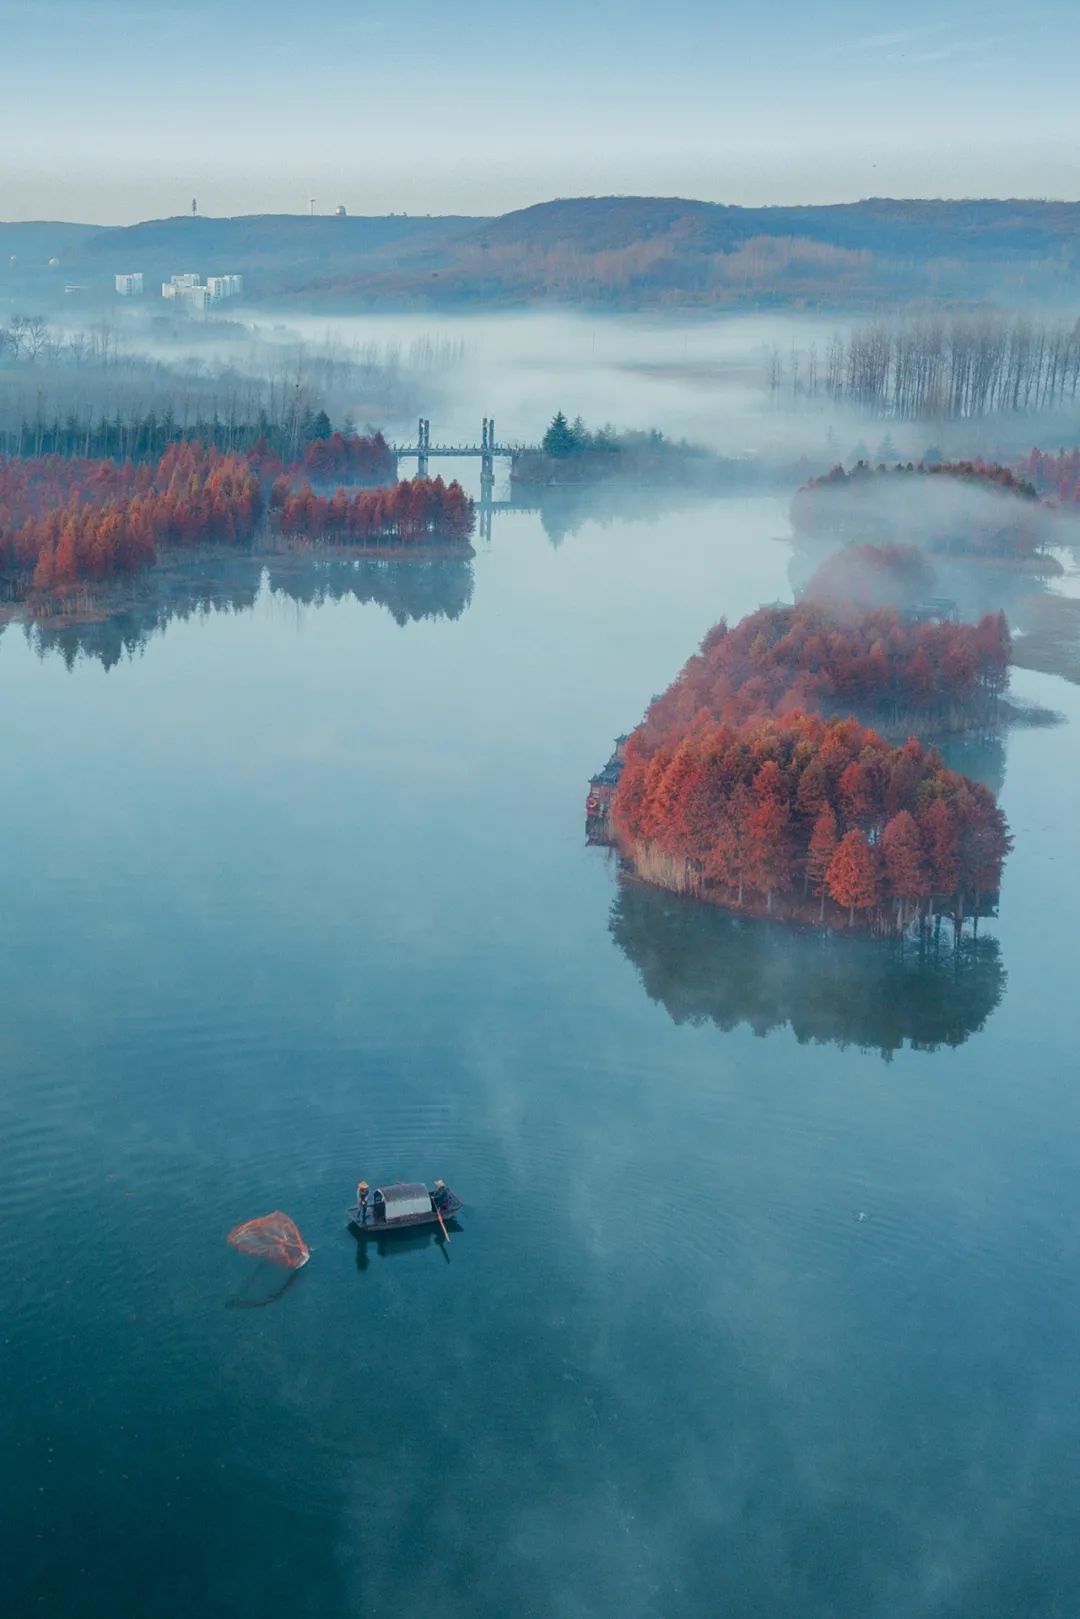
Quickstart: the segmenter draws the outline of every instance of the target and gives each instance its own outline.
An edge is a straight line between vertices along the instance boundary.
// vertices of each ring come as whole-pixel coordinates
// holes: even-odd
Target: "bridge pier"
[[[417,477],[422,478],[427,478],[429,474],[430,422],[427,418],[420,418],[418,425],[417,465]]]
[[[492,497],[494,481],[495,419],[484,417],[482,428],[481,467],[481,501],[489,501]]]

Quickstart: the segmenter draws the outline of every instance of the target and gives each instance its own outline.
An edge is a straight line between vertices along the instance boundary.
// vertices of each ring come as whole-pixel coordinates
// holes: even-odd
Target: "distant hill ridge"
[[[0,225],[0,254],[38,261],[56,256],[73,277],[99,284],[118,271],[142,269],[149,281],[183,270],[244,273],[249,297],[359,307],[505,305],[547,301],[624,308],[667,306],[840,307],[1037,300],[1067,303],[1080,293],[1080,203],[1018,199],[906,200],[875,198],[847,204],[745,207],[678,198],[589,197],[552,200],[496,217],[251,215],[228,218],[181,216],[116,228],[43,222]]]

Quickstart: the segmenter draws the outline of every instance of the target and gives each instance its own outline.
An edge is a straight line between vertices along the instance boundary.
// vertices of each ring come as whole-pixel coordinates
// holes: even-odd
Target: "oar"
[[[433,1207],[436,1213],[442,1231],[447,1243],[451,1241],[449,1233],[443,1220],[442,1214],[437,1203],[433,1201]]]

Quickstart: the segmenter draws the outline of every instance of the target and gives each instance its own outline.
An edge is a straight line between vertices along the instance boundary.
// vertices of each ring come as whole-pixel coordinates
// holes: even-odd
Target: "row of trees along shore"
[[[551,484],[587,484],[617,477],[651,482],[680,480],[710,467],[713,459],[708,452],[683,441],[670,439],[657,429],[642,431],[620,431],[609,425],[590,430],[579,415],[572,423],[560,410],[549,424],[538,451],[519,451],[513,459],[512,476],[515,483],[527,486]]]
[[[170,446],[155,464],[59,457],[0,461],[0,599],[24,600],[43,607],[72,596],[76,589],[134,573],[153,564],[160,548],[251,541],[263,526],[295,538],[342,543],[372,542],[413,543],[425,537],[463,539],[473,530],[474,506],[458,484],[419,478],[384,489],[339,490],[331,497],[318,496],[307,481],[292,487],[303,466],[285,470],[274,453],[242,455],[184,441]],[[267,478],[274,476],[267,499]]]
[[[640,727],[631,737],[613,807],[615,841],[636,873],[648,881],[737,909],[899,933],[948,909],[958,933],[966,916],[977,917],[999,889],[1002,865],[1011,842],[1002,814],[987,788],[945,767],[936,750],[924,748],[914,737],[896,748],[856,721],[794,713],[789,716],[682,730],[651,749]]]
[[[239,453],[276,454],[288,462],[307,461],[313,476],[362,472],[372,484],[385,482],[394,475],[394,460],[382,433],[335,432],[326,411],[306,409],[298,415],[291,406],[285,415],[272,415],[263,409],[248,417],[197,414],[179,419],[172,409],[109,415],[70,412],[64,416],[21,418],[0,430],[0,453],[24,459],[58,455],[86,459],[156,461],[173,443],[190,442]]]
[[[848,471],[841,464],[803,484],[793,499],[790,518],[797,532],[810,535],[853,536],[879,543],[915,537],[930,551],[991,557],[1030,564],[1051,537],[1052,514],[1031,479],[1004,465],[975,460],[957,462],[896,464],[873,467],[861,461]]]
[[[1075,403],[1080,387],[1080,321],[1036,320],[1023,316],[1009,317],[989,312],[977,315],[933,316],[892,322],[878,321],[833,340],[826,351],[823,380],[814,355],[804,369],[803,391],[815,395],[823,381],[825,394],[834,400],[855,404],[879,415],[903,419],[970,419],[998,413],[1030,413],[1066,408]],[[783,384],[776,359],[769,379],[774,392]]]
[[[330,497],[319,495],[308,485],[292,491],[286,478],[278,478],[271,489],[270,506],[284,535],[316,537],[329,542],[343,539],[358,543],[386,537],[408,542],[437,533],[444,540],[466,541],[474,528],[474,504],[456,481],[446,486],[441,478],[416,478],[379,490],[363,490],[350,495],[341,487]]]
[[[382,487],[395,482],[397,461],[381,431],[368,435],[344,434],[340,432],[315,435],[300,457],[292,463],[284,461],[275,446],[267,440],[259,440],[251,447],[250,458],[265,479],[275,473],[293,476],[301,474],[319,484],[341,480],[353,486]]]

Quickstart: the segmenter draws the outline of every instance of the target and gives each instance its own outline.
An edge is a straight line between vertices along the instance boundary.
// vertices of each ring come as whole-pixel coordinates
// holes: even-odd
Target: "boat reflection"
[[[638,970],[647,993],[679,1024],[711,1022],[728,1031],[744,1023],[760,1036],[789,1026],[799,1043],[828,1043],[878,1052],[886,1058],[904,1046],[925,1051],[960,1045],[984,1025],[1002,999],[1006,981],[997,939],[965,936],[955,946],[949,926],[922,942],[881,940],[798,931],[780,924],[733,916],[717,908],[624,880],[614,902],[609,925],[614,941]]]
[[[354,1233],[357,1270],[363,1272],[369,1268],[372,1252],[380,1259],[387,1259],[416,1253],[421,1250],[434,1249],[440,1250],[446,1263],[450,1263],[451,1257],[447,1240],[437,1226],[424,1226],[390,1232],[384,1236],[375,1237],[370,1234],[360,1237]],[[456,1235],[462,1228],[452,1216],[446,1222],[449,1232]]]

